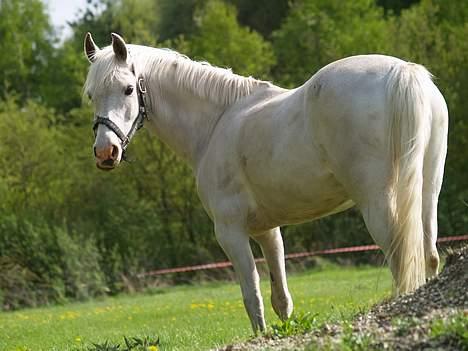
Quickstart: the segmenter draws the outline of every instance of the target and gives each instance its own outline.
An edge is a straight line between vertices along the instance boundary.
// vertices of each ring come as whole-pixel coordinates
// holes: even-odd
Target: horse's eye
[[[133,86],[127,86],[126,90],[125,91],[125,95],[130,95],[132,94],[134,89]]]

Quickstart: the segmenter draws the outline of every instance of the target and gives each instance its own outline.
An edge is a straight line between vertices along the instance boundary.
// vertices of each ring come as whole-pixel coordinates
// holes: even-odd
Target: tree
[[[274,74],[285,86],[294,86],[301,84],[319,69],[331,62],[341,58],[355,54],[382,53],[389,52],[388,41],[388,25],[383,17],[383,10],[374,4],[373,0],[342,1],[338,0],[299,0],[293,4],[288,16],[279,30],[273,33],[273,43],[278,60],[277,64],[274,69]]]
[[[270,69],[275,61],[271,45],[262,38],[258,33],[247,28],[239,25],[236,18],[236,9],[232,6],[217,0],[209,0],[204,7],[197,8],[194,19],[196,24],[194,35],[188,39],[189,54],[196,59],[207,61],[213,64],[225,67],[230,67],[237,73],[243,75],[255,75],[258,77],[268,78]]]
[[[42,87],[47,80],[46,69],[49,59],[53,51],[53,45],[56,40],[42,1],[38,0],[1,0],[0,5],[0,50],[1,54],[0,59],[0,97],[4,98],[14,91],[23,99],[30,98],[41,100]]]
[[[385,11],[392,11],[397,14],[400,14],[402,10],[410,7],[411,6],[420,2],[420,0],[377,0],[377,4],[385,8]]]
[[[266,38],[270,38],[271,33],[275,30],[279,28],[284,18],[287,16],[289,8],[290,1],[286,0],[258,0],[254,1],[248,0],[230,0],[230,2],[236,6],[238,10],[238,19],[241,24],[249,27],[263,35]]]
[[[160,13],[161,13],[159,25],[157,31],[161,41],[173,40],[182,35],[189,35],[195,31],[194,13],[196,8],[205,4],[206,4],[206,0],[157,0]]]

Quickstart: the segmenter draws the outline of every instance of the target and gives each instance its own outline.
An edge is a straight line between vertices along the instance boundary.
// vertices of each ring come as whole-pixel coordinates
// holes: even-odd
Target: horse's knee
[[[293,311],[293,302],[289,292],[281,294],[276,293],[272,289],[271,301],[273,309],[279,318],[284,321],[290,317]]]

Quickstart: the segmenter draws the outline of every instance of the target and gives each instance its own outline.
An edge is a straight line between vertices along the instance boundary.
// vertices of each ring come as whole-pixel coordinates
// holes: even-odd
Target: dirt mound
[[[443,271],[435,278],[411,294],[401,296],[393,300],[376,305],[369,313],[357,317],[353,325],[357,333],[370,333],[374,340],[372,344],[376,347],[385,347],[404,350],[427,349],[455,350],[468,349],[465,329],[465,339],[460,335],[452,335],[454,328],[467,327],[468,299],[468,246],[448,255]]]
[[[359,315],[352,321],[339,324],[325,325],[304,335],[300,335],[283,339],[277,339],[269,337],[263,337],[252,340],[246,343],[227,346],[223,350],[291,350],[318,349],[339,350],[343,349],[354,350],[468,350],[468,245],[448,255],[443,271],[438,276],[411,294],[406,295],[375,305],[368,313]]]
[[[383,318],[397,315],[416,316],[422,316],[430,314],[436,309],[459,308],[466,309],[468,305],[468,245],[462,249],[451,254],[447,258],[443,271],[435,278],[431,280],[412,294],[401,296],[389,302],[383,303],[374,307],[371,311],[379,318]]]

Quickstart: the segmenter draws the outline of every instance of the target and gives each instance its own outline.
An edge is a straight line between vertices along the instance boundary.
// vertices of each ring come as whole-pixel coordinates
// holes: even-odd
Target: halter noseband
[[[93,131],[96,136],[98,126],[101,124],[104,125],[116,134],[119,139],[120,139],[122,151],[122,160],[128,161],[126,154],[126,149],[135,133],[143,126],[145,119],[148,119],[147,115],[145,95],[147,91],[144,79],[142,76],[139,76],[137,83],[137,93],[139,106],[139,110],[138,114],[133,123],[127,135],[125,135],[119,127],[112,121],[108,117],[96,115],[93,126]]]

